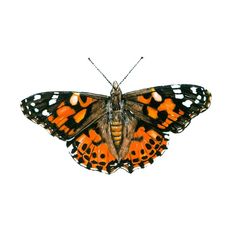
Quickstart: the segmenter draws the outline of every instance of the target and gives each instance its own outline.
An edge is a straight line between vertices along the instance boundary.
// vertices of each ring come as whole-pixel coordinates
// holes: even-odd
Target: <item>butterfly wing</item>
[[[124,112],[126,113],[126,117],[133,117],[134,128],[128,139],[130,140],[129,145],[124,145],[125,152],[122,153],[121,168],[122,168],[131,173],[138,168],[143,168],[147,165],[153,163],[154,159],[162,155],[167,148],[168,140],[168,132],[172,132],[177,133],[183,131],[190,123],[191,119],[207,109],[210,105],[211,96],[209,92],[200,86],[192,85],[169,85],[145,89],[123,94],[124,106]]]
[[[162,155],[167,148],[168,138],[168,133],[161,132],[154,127],[140,120],[139,120],[136,125],[134,130],[130,144],[128,147],[128,151],[122,159],[120,163],[121,167],[130,173],[139,168],[143,168],[148,165],[153,163],[154,159]]]
[[[109,115],[105,115],[96,122],[79,133],[72,139],[67,141],[67,146],[69,149],[71,155],[76,162],[87,169],[94,170],[110,174],[116,171],[120,167],[119,159],[109,132]]]
[[[56,136],[63,140],[67,140],[71,138],[76,134],[95,122],[106,113],[106,106],[108,98],[106,96],[86,93],[70,92],[46,92],[33,95],[21,101],[21,107],[24,114],[27,118],[36,123],[39,124],[49,131],[51,135]]]
[[[189,124],[191,121],[191,119],[207,109],[210,105],[211,98],[211,94],[207,90],[200,86],[183,84],[184,85],[172,85],[155,87],[127,93],[123,95],[124,103],[124,109],[133,113],[135,117],[136,117],[153,126],[157,128],[161,131],[170,131],[176,133],[182,132]]]

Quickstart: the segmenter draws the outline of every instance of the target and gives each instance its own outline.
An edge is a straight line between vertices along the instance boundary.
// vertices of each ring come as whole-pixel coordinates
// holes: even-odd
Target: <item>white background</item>
[[[1,90],[0,122],[1,126],[0,177],[0,236],[15,235],[58,235],[159,235],[163,236],[182,235],[219,235],[236,236],[236,195],[235,191],[236,169],[235,140],[235,115],[236,41],[236,13],[235,1],[202,0],[194,1],[135,1],[127,0],[113,1],[109,0],[89,1],[25,1],[2,0],[0,4],[0,68]],[[22,115],[19,104],[22,99],[37,92],[52,90],[73,90],[109,94],[111,88],[86,59],[90,56],[110,80],[121,80],[141,55],[145,58],[122,86],[123,92],[153,86],[177,83],[191,83],[204,86],[212,92],[213,97],[210,109],[196,118],[184,132],[178,135],[171,134],[169,148],[162,158],[158,158],[154,164],[142,170],[137,170],[131,175],[122,170],[110,175],[89,171],[76,164],[69,155],[65,143],[48,135],[45,130],[29,121]]]

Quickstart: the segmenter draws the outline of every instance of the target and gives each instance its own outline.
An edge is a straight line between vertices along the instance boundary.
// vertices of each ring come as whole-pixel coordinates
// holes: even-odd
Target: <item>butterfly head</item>
[[[120,110],[121,108],[120,104],[121,102],[121,91],[119,85],[117,81],[114,81],[112,85],[112,89],[110,95],[111,93],[111,97],[112,109],[115,110]]]
[[[119,90],[119,85],[117,81],[114,81],[112,86],[114,90]]]
[[[117,95],[121,93],[120,87],[117,81],[114,81],[112,85],[111,95],[112,94],[116,94]]]

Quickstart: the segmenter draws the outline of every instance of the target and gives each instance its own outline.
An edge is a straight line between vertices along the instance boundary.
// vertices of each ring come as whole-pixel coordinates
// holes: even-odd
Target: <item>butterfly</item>
[[[188,126],[194,117],[208,109],[211,101],[211,96],[210,92],[201,86],[188,84],[179,84],[153,87],[122,94],[120,85],[139,62],[142,58],[134,66],[119,84],[116,80],[112,84],[90,59],[90,61],[96,68],[112,86],[110,96],[80,92],[64,91],[44,92],[33,95],[21,101],[21,107],[25,116],[32,121],[42,126],[49,131],[51,135],[65,141],[72,157],[76,162],[87,169],[94,170],[110,174],[121,168],[130,173],[139,168],[143,168],[153,163],[154,159],[162,155],[167,148],[169,132],[180,133]]]

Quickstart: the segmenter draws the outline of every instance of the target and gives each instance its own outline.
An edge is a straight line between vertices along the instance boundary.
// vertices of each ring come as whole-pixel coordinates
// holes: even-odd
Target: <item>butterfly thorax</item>
[[[113,87],[111,91],[111,103],[110,122],[110,127],[112,139],[116,149],[119,149],[120,145],[121,145],[123,132],[122,133],[123,128],[122,109],[122,104],[121,95],[122,93],[119,86],[117,82],[116,81],[113,83]]]

